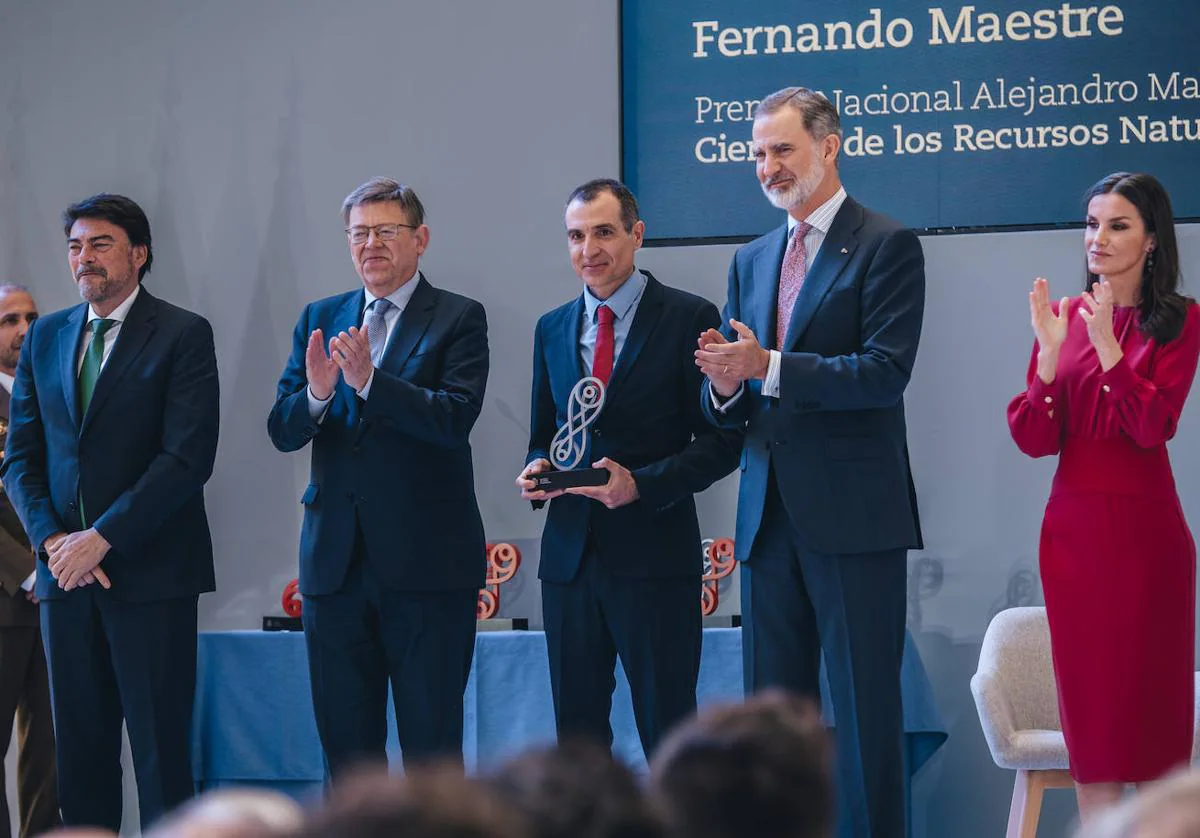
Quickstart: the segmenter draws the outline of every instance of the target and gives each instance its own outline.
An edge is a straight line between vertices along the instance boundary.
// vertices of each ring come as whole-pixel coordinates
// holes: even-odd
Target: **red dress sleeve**
[[[1007,415],[1011,435],[1020,450],[1031,457],[1039,457],[1057,454],[1060,450],[1066,419],[1065,405],[1060,397],[1062,376],[1056,376],[1055,381],[1047,386],[1037,375],[1037,359],[1039,347],[1035,340],[1027,375],[1027,389],[1012,400],[1008,406]]]
[[[1159,347],[1146,377],[1134,370],[1125,357],[1100,377],[1105,398],[1110,401],[1120,429],[1140,447],[1149,448],[1165,443],[1175,435],[1179,418],[1194,378],[1200,353],[1200,307],[1193,303],[1189,308],[1184,328],[1175,339]]]

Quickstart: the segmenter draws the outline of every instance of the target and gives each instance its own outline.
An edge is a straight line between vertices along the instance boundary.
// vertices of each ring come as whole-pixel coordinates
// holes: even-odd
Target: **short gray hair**
[[[351,211],[355,206],[370,203],[393,202],[399,204],[411,224],[418,226],[424,223],[425,212],[422,203],[412,188],[391,178],[383,177],[374,177],[354,189],[344,200],[342,206],[343,222],[348,224]]]
[[[841,137],[842,133],[838,112],[830,100],[822,94],[805,87],[793,86],[776,91],[761,100],[755,112],[755,118],[771,115],[789,106],[794,108],[800,113],[805,128],[815,141],[819,142],[831,134]]]
[[[0,296],[12,293],[24,293],[28,295],[32,298],[32,293],[28,287],[20,284],[9,282],[0,283]]]

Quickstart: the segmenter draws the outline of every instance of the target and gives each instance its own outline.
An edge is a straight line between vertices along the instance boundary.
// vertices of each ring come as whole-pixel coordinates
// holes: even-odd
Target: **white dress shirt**
[[[805,220],[810,228],[804,238],[806,278],[827,235],[834,219],[847,197],[844,187],[839,187],[836,193],[814,210]],[[779,399],[782,355],[780,349],[770,349],[768,366],[761,389],[762,395]],[[736,403],[746,388],[744,382],[736,392],[727,399],[721,400],[715,391],[710,389],[714,407],[723,412]],[[787,219],[789,242],[798,224],[797,220],[789,214]],[[781,343],[784,336],[778,336]]]
[[[415,292],[420,276],[419,272],[386,297],[393,305],[384,315],[386,333],[384,345],[384,355],[395,334],[401,315]],[[319,423],[323,420],[334,393],[324,400],[317,399],[309,387],[307,391],[308,404],[310,416]],[[368,398],[374,376],[374,368],[367,381],[361,389],[357,391],[357,395],[364,400]],[[368,307],[378,298],[364,287],[363,322]],[[327,341],[334,335],[325,335]],[[328,352],[328,345],[324,348]]]
[[[115,321],[108,329],[103,336],[103,351],[100,369],[102,370],[109,358],[125,320],[140,291],[140,282],[125,300],[104,319]],[[76,370],[77,376],[82,366],[87,349],[90,344],[94,321],[100,318],[93,307],[89,306],[88,321],[84,331],[84,337],[80,345],[77,360]]]

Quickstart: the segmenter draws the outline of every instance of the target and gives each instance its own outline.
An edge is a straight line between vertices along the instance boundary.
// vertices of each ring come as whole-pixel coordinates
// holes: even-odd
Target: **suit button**
[[[69,508],[71,511],[75,511],[77,507],[77,503],[73,501],[69,503]]]
[[[776,446],[783,446],[787,444],[787,440],[778,440],[774,442]]]

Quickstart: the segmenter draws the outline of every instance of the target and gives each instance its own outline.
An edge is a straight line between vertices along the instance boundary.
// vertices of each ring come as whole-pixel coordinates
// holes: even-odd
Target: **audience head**
[[[1184,770],[1144,789],[1105,812],[1078,832],[1076,838],[1193,838],[1200,835],[1200,770]]]
[[[833,833],[834,807],[829,735],[814,704],[778,691],[766,691],[748,699],[745,703],[705,708],[696,717],[675,728],[654,755],[651,766],[651,786],[674,834],[691,838],[826,838]]]
[[[38,317],[38,311],[29,289],[24,286],[12,283],[0,284],[0,371],[13,375],[19,359],[20,351],[29,328]]]
[[[636,779],[628,768],[613,758],[609,750],[587,741],[569,741],[557,746],[528,752],[508,762],[489,778],[489,784],[525,816],[530,824],[529,838],[657,838],[664,834],[663,826],[644,795]]]
[[[495,792],[485,784],[465,777],[461,765],[429,764],[412,769],[404,778],[375,773],[349,777],[336,786],[326,805],[295,833],[293,838],[525,838],[527,831],[524,819]]]
[[[304,812],[297,802],[282,793],[265,789],[233,788],[205,793],[180,807],[150,829],[146,838],[264,838],[289,834],[300,828],[304,821]]]

